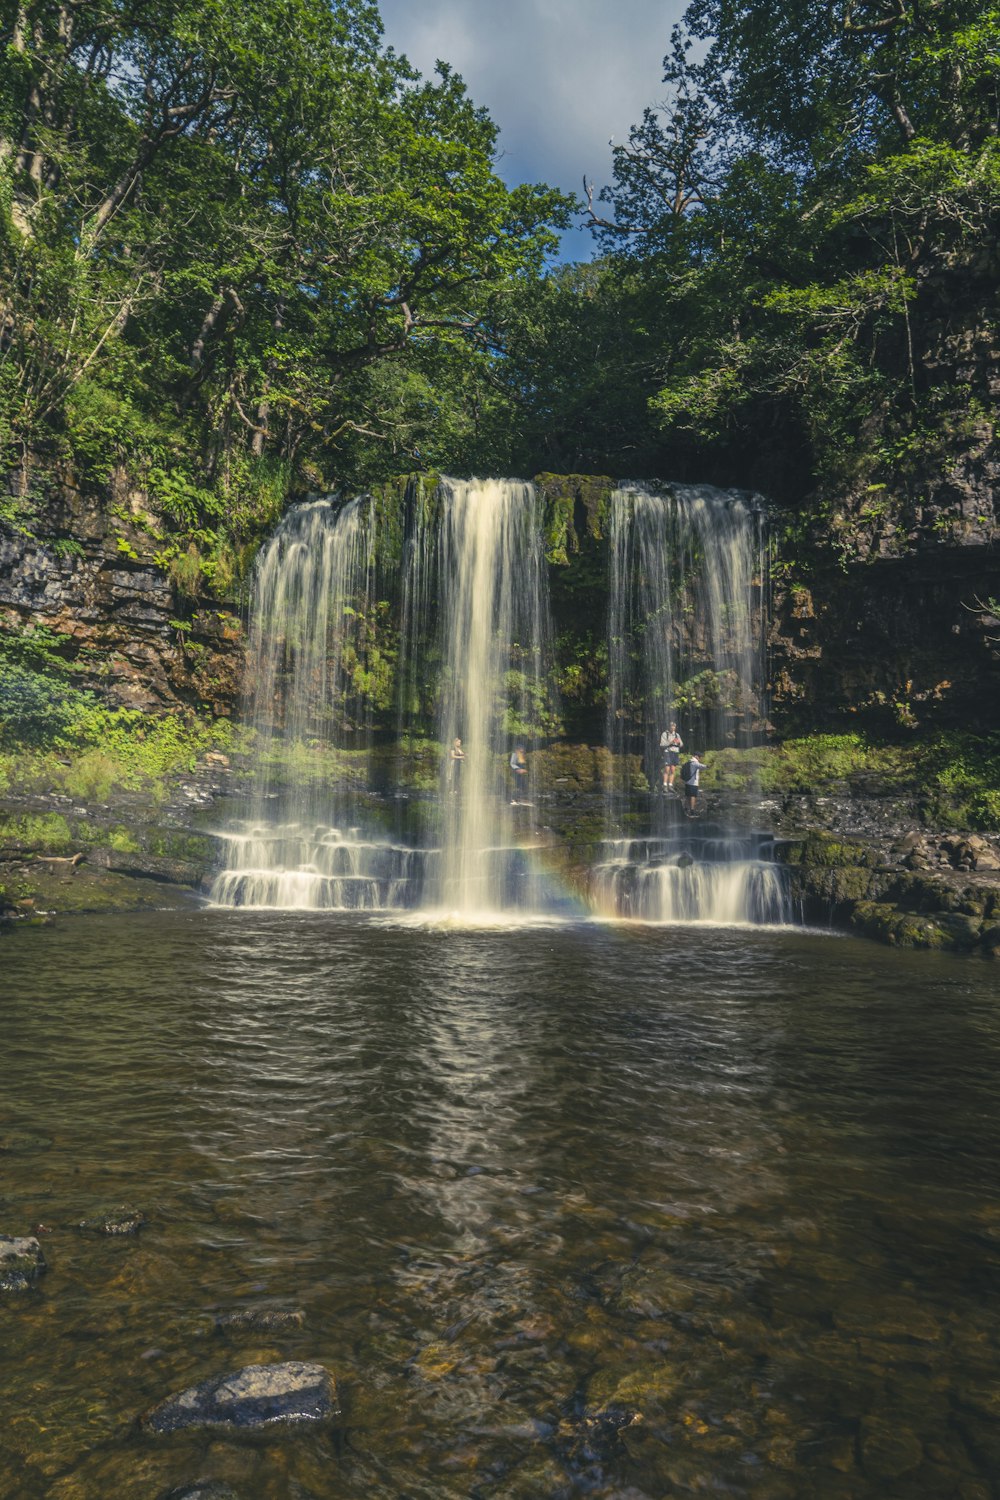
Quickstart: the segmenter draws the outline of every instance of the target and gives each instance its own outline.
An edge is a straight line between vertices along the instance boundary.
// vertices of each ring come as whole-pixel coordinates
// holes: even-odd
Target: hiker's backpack
[[[681,767],[681,779],[684,784],[690,784],[694,774],[694,769],[690,760]]]

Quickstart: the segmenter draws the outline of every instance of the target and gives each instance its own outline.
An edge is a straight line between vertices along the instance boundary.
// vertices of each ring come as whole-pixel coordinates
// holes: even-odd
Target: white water
[[[440,603],[441,679],[437,738],[448,748],[460,737],[466,757],[458,765],[449,758],[444,767],[444,831],[437,902],[447,911],[471,913],[534,907],[530,868],[518,845],[533,836],[534,794],[530,772],[517,779],[508,762],[515,744],[524,746],[531,729],[531,712],[544,696],[542,657],[548,634],[547,584],[535,491],[531,485],[500,481],[444,482],[436,563]]]
[[[772,924],[795,920],[780,867],[773,863],[771,841],[738,837],[621,839],[605,841],[600,861],[592,868],[590,897],[595,910],[601,914],[658,923],[689,922]]]
[[[657,768],[659,735],[676,720],[689,753],[751,743],[764,682],[762,585],[764,558],[758,509],[748,497],[703,486],[675,486],[657,495],[635,487],[618,489],[611,497],[609,538],[611,557],[608,630],[609,666],[607,744],[618,756],[639,752],[651,778]]]
[[[385,912],[420,909],[434,921],[479,925],[570,911],[573,901],[539,874],[537,791],[531,771],[517,781],[508,763],[514,746],[530,750],[551,721],[551,638],[539,499],[533,486],[511,481],[444,481],[433,495],[408,496],[398,576],[379,579],[380,520],[373,501],[315,502],[290,511],[261,555],[256,579],[248,673],[248,714],[257,731],[257,774],[247,818],[224,836],[226,859],[210,898],[222,906]],[[677,488],[659,497],[634,488],[615,491],[611,505],[608,744],[622,756],[645,738],[647,761],[654,758],[662,719],[678,717],[689,748],[705,750],[747,735],[760,682],[759,537],[753,511],[743,499],[708,490]],[[587,902],[598,915],[652,921],[776,922],[787,918],[779,872],[756,840],[717,829],[713,838],[623,841],[606,845],[591,878]],[[432,719],[440,757],[439,793],[422,804],[430,830],[421,840],[376,830],[377,809],[367,792],[371,776],[370,684],[383,667],[386,609],[395,611],[397,755],[403,757]],[[623,802],[622,785],[609,798],[609,827]],[[458,737],[464,756],[456,765],[447,752]]]

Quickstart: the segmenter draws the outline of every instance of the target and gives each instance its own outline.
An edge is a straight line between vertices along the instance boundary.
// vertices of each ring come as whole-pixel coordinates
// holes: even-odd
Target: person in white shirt
[[[660,748],[662,760],[662,789],[665,795],[675,794],[674,781],[683,743],[675,722],[671,722],[669,728],[663,731],[660,738]]]

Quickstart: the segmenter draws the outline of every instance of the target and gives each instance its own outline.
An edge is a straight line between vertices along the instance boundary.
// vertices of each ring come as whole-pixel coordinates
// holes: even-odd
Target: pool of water
[[[49,1269],[39,1289],[0,1302],[0,1496],[26,1500],[151,1499],[213,1479],[247,1500],[421,1500],[579,1496],[640,1500],[677,1495],[990,1499],[1000,1473],[1000,1010],[996,972],[986,965],[786,930],[584,924],[471,931],[354,915],[200,911],[74,920],[0,941],[3,1014],[0,1071],[0,1232],[40,1233]],[[282,1359],[322,1361],[339,1379],[344,1414],[338,1426],[236,1435],[143,1432],[141,1413],[180,1388],[249,1363]],[[149,1220],[136,1237],[81,1235],[77,1222],[121,1202],[141,1208]],[[243,1309],[300,1312],[300,1320],[278,1330],[218,1330],[220,1315]]]

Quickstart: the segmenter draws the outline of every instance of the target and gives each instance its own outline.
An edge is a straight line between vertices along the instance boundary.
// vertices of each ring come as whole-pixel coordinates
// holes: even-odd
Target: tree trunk
[[[271,403],[267,398],[270,381],[269,375],[265,380],[263,393],[257,409],[256,426],[251,439],[251,453],[258,458],[263,455],[266,443],[270,437],[269,426]],[[280,333],[284,325],[284,302],[279,301],[272,325],[275,333]],[[268,366],[271,375],[274,370],[274,360]]]

